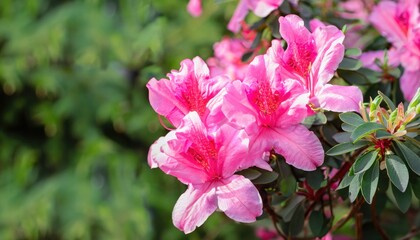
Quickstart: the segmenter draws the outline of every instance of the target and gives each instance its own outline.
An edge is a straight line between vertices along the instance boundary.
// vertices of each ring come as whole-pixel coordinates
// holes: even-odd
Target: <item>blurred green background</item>
[[[226,32],[225,26],[236,5],[236,1],[217,2],[204,0],[205,13],[201,18],[194,18],[188,15],[185,9],[188,1],[160,0],[0,0],[0,239],[240,239],[255,239],[254,229],[246,225],[235,224],[220,213],[213,214],[202,228],[187,236],[172,226],[171,211],[178,197],[186,188],[174,178],[163,174],[159,169],[151,170],[147,164],[146,157],[150,144],[165,133],[148,102],[146,83],[152,77],[161,78],[172,69],[179,69],[180,60],[198,55],[205,59],[212,55],[212,44],[221,39]]]

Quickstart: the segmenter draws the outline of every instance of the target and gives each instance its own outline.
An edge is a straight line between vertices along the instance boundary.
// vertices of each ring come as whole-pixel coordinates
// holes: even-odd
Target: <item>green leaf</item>
[[[377,157],[378,153],[378,151],[371,151],[367,153],[358,158],[357,159],[353,165],[352,167],[355,175],[363,172],[369,169],[375,161]]]
[[[394,186],[392,186],[392,194],[393,194],[395,199],[395,203],[400,210],[401,212],[406,213],[409,208],[411,204],[412,194],[411,188],[410,185],[409,185],[406,190],[407,191],[402,192]]]
[[[305,196],[298,195],[294,195],[288,202],[286,206],[279,212],[280,216],[282,217],[285,222],[290,222],[292,218],[294,213],[299,205],[306,199]]]
[[[304,225],[305,211],[302,205],[303,204],[299,204],[295,212],[294,213],[292,218],[290,222],[289,229],[289,233],[291,236],[295,236],[299,234],[302,230]]]
[[[269,171],[261,170],[261,175],[257,178],[251,181],[255,184],[267,184],[275,181],[278,177],[279,176],[277,172],[271,171],[271,172]]]
[[[352,133],[355,129],[357,127],[346,123],[342,123],[341,126],[342,129],[347,132]]]
[[[350,137],[351,135],[351,133],[347,132],[340,132],[335,134],[334,133],[333,138],[334,140],[339,143],[342,143],[351,141]]]
[[[345,57],[341,63],[339,65],[338,69],[348,70],[352,70],[355,71],[362,67],[362,62],[356,59],[351,58],[347,58]]]
[[[328,231],[329,230],[328,226],[328,222],[329,222],[325,215],[324,215],[322,211],[316,210],[315,210],[311,212],[309,219],[309,225],[312,232],[313,236],[317,237],[321,237],[325,235]]]
[[[414,193],[418,200],[419,199],[420,201],[420,177],[415,177],[411,179],[411,186]]]
[[[368,122],[358,126],[353,132],[351,136],[351,139],[355,142],[364,137],[379,130],[386,130],[385,126],[382,125],[374,122]]]
[[[340,77],[350,84],[353,85],[366,85],[370,84],[369,79],[365,76],[357,71],[344,70],[338,69],[337,72],[339,76]]]
[[[287,178],[281,179],[279,184],[280,190],[281,194],[288,197],[289,196],[296,192],[297,184],[297,180],[292,176],[288,176]]]
[[[398,156],[394,155],[389,155],[387,156],[386,157],[386,166],[388,175],[390,179],[394,186],[396,186],[402,193],[406,190],[408,183],[409,179],[409,175],[408,170],[406,166],[403,161]]]
[[[349,172],[344,176],[344,177],[340,183],[337,189],[337,190],[342,189],[348,187],[353,180],[354,176],[355,177],[354,175],[350,175]]]
[[[375,161],[372,167],[364,173],[362,177],[361,188],[361,192],[367,203],[371,204],[374,196],[377,190],[378,183],[379,179],[379,162]]]
[[[353,112],[347,112],[339,115],[339,117],[343,122],[356,127],[366,122],[361,118],[361,116]]]
[[[324,113],[320,112],[316,114],[315,114],[304,119],[302,123],[303,124],[310,127],[310,126],[315,125],[322,125],[326,123],[327,122],[327,118]]]
[[[249,61],[252,56],[254,52],[253,51],[249,51],[249,52],[244,53],[241,58],[242,63],[243,62],[245,62]]]
[[[420,157],[403,143],[398,141],[394,141],[401,152],[403,156],[402,156],[406,161],[413,172],[414,172],[418,175],[420,175]]]
[[[327,155],[332,156],[342,155],[342,154],[350,152],[361,148],[368,145],[370,143],[367,141],[359,141],[355,143],[350,142],[342,143],[338,144],[331,148],[326,152]]]
[[[308,172],[307,172],[306,176],[307,182],[312,189],[316,190],[322,187],[326,183],[325,181],[323,172],[319,169],[316,169],[316,170]]]
[[[396,109],[396,108],[393,102],[391,102],[393,101],[389,99],[389,97],[384,94],[380,91],[378,91],[378,93],[383,99],[387,105],[390,110],[393,111]]]
[[[262,175],[262,173],[261,172],[257,170],[252,168],[247,168],[249,169],[245,169],[241,171],[237,172],[237,174],[241,175],[249,179],[249,180],[253,180],[256,179]]]
[[[262,37],[262,31],[259,31],[255,37],[253,42],[250,48],[252,49],[256,49],[260,44]]]
[[[378,130],[376,133],[375,138],[378,139],[387,139],[395,137],[392,134],[385,130]]]
[[[366,68],[363,67],[359,69],[358,68],[357,73],[358,73],[362,75],[368,80],[368,84],[373,84],[377,83],[381,81],[381,74],[373,70]]]
[[[360,56],[362,52],[361,51],[359,48],[348,48],[350,49],[346,49],[345,54],[345,56],[356,57]]]
[[[357,197],[360,190],[360,185],[361,175],[355,175],[351,182],[350,181],[349,190],[349,198],[351,202],[354,202]]]

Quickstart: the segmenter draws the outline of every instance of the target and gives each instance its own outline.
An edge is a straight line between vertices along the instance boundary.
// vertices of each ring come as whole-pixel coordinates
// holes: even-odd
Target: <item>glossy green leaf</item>
[[[406,190],[407,191],[402,192],[397,188],[393,185],[392,188],[392,193],[395,199],[395,203],[398,208],[399,208],[401,212],[406,213],[409,208],[411,204],[412,194],[411,188],[409,184]]]
[[[350,70],[346,70],[338,69],[337,72],[338,75],[348,83],[352,85],[366,85],[370,84],[369,79],[365,76],[357,71]]]
[[[395,137],[387,131],[385,130],[378,130],[377,132],[376,130],[376,134],[375,138],[378,139],[389,139]]]
[[[333,138],[336,142],[341,143],[350,142],[351,140],[350,135],[351,137],[351,133],[347,132],[340,132],[335,134],[334,133]]]
[[[378,183],[379,179],[379,164],[376,160],[373,165],[363,174],[361,184],[361,192],[367,203],[371,204],[377,190]]]
[[[355,142],[364,137],[377,131],[378,130],[383,130],[387,129],[383,125],[373,122],[368,122],[363,124],[362,124],[357,127],[356,128],[353,132],[351,136],[351,139]]]
[[[253,51],[249,51],[249,52],[244,53],[241,58],[242,63],[243,62],[246,62],[250,60],[250,59],[253,55],[254,53]]]
[[[414,178],[410,179],[411,186],[414,194],[417,198],[418,199],[420,200],[420,177],[412,177]]]
[[[420,175],[420,157],[403,143],[399,141],[394,141],[401,152],[403,156],[402,156],[406,161],[411,170],[418,175]]]
[[[310,126],[315,125],[322,125],[327,123],[327,119],[324,113],[320,112],[319,113],[312,115],[304,119],[302,123],[303,124],[310,127]]]
[[[356,127],[360,125],[365,123],[361,116],[353,112],[347,112],[339,115],[339,117],[343,122]]]
[[[305,211],[302,204],[299,204],[295,212],[294,213],[292,218],[290,222],[289,229],[289,233],[291,236],[295,236],[299,234],[302,230],[304,225],[305,217]]]
[[[390,99],[389,98],[389,97],[380,91],[378,91],[378,93],[383,99],[387,105],[389,109],[389,110],[394,111],[396,108],[392,100]]]
[[[256,179],[262,175],[262,173],[261,172],[257,170],[252,168],[247,168],[249,169],[245,169],[236,173],[237,174],[241,175],[249,179],[249,180],[253,180]]]
[[[356,199],[360,190],[360,185],[361,175],[355,175],[349,185],[349,198],[351,202],[354,202]]]
[[[370,143],[367,141],[359,141],[355,143],[350,142],[342,143],[338,144],[331,148],[326,152],[327,155],[332,156],[342,155],[342,154],[346,153],[359,149],[368,145]]]
[[[396,186],[402,193],[406,190],[408,183],[409,179],[409,175],[408,170],[404,162],[398,156],[394,155],[388,155],[386,158],[386,167],[389,178],[395,187]]]
[[[349,132],[352,133],[355,129],[357,127],[346,123],[342,123],[341,126],[341,127],[345,132]]]
[[[368,83],[369,84],[373,84],[378,83],[382,80],[381,75],[382,74],[376,71],[372,70],[371,69],[362,67],[355,72],[358,73],[362,75],[367,79]]]
[[[307,182],[312,189],[316,190],[320,188],[326,184],[326,183],[323,172],[319,169],[313,171],[307,172],[306,176]]]
[[[338,69],[348,70],[352,70],[355,71],[359,69],[362,65],[361,61],[357,60],[358,59],[349,58],[345,57],[339,65]]]
[[[312,232],[313,236],[317,237],[321,237],[325,235],[328,231],[329,229],[328,227],[329,219],[327,219],[323,212],[318,210],[313,210],[315,211],[312,211],[309,217],[309,226]]]
[[[338,189],[342,189],[348,187],[353,180],[354,176],[355,177],[354,175],[350,175],[349,172],[343,177],[343,178],[340,183],[337,189],[338,191]]]
[[[280,216],[282,217],[284,221],[289,222],[291,221],[294,213],[300,204],[306,199],[304,196],[298,195],[294,195],[287,203],[285,207],[279,212]]]
[[[255,184],[266,184],[274,182],[278,178],[279,174],[277,172],[271,171],[271,172],[269,171],[261,170],[261,175],[252,181]]]
[[[369,151],[369,152],[363,155],[356,160],[352,167],[355,174],[358,174],[363,172],[369,169],[375,161],[377,157],[378,153],[378,151]]]
[[[356,57],[360,56],[362,52],[360,49],[361,48],[348,48],[350,49],[346,49],[345,54],[345,56]]]

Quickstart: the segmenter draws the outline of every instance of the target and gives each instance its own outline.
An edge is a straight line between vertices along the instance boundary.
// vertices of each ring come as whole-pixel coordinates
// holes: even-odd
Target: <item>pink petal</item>
[[[282,4],[283,0],[260,0],[256,2],[256,4],[252,9],[255,14],[256,15],[260,17],[265,17],[269,15],[270,13],[276,9]]]
[[[262,201],[258,191],[254,185],[252,184],[250,180],[240,175],[234,175],[229,178],[221,180],[223,184],[218,187],[216,192],[217,196],[218,206],[221,211],[225,212],[226,215],[232,219],[241,222],[249,223],[250,222],[254,222],[258,216],[262,215]]]
[[[219,162],[218,166],[219,168],[219,172],[223,172],[223,177],[229,177],[233,175],[238,169],[250,167],[251,166],[244,166],[245,160],[248,154],[249,140],[248,136],[244,130],[239,130],[231,126],[227,125],[223,125],[216,133],[215,142],[218,153]]]
[[[175,133],[174,131],[170,131],[166,136],[162,137],[161,137],[151,145],[148,154],[148,163],[151,168],[154,168],[159,167],[164,164],[168,161],[168,156],[169,155],[165,154],[164,149],[168,149],[168,144],[171,140],[176,139]]]
[[[194,183],[202,183],[208,181],[208,174],[204,170],[202,166],[196,162],[190,160],[181,155],[174,145],[176,144],[173,139],[166,148],[162,148],[163,154],[154,158],[158,165],[161,170],[167,174],[171,175],[175,177],[180,181],[185,184]]]
[[[276,144],[274,146],[275,151],[284,156],[287,163],[292,165],[297,168],[307,171],[311,171],[314,170],[323,163],[324,159],[324,152],[321,144],[319,140],[314,133],[310,131],[301,125],[296,125],[295,127],[291,126],[289,128],[281,129],[275,129],[266,137],[269,137],[276,140]]]
[[[343,32],[334,26],[327,26],[325,27],[320,27],[316,28],[313,34],[315,40],[317,51],[317,55],[312,65],[313,85],[323,85],[330,81],[344,56],[344,48],[343,44],[344,36]]]
[[[360,103],[363,102],[363,96],[361,90],[356,86],[342,86],[326,84],[319,92],[317,96],[321,108],[327,110],[337,112],[345,112],[352,111],[359,112],[360,108]]]
[[[397,13],[397,3],[390,1],[381,1],[378,5],[374,7],[372,12],[369,18],[370,22],[375,26],[378,31],[397,47],[402,46],[407,40],[407,36],[405,32],[401,28],[399,24],[396,20],[395,17]]]
[[[201,15],[202,13],[202,11],[201,0],[190,0],[187,6],[187,9],[188,11],[192,16],[197,17]]]
[[[207,183],[200,185],[189,185],[185,193],[182,194],[176,203],[173,211],[172,216],[173,224],[179,229],[187,234],[195,230],[196,227],[201,226],[208,217],[217,209],[217,205],[216,190],[212,183]]]
[[[404,97],[407,101],[411,101],[411,100],[414,96],[416,92],[420,87],[420,70],[412,72],[408,71],[404,72],[400,79],[400,87],[403,93]]]
[[[308,83],[307,80],[310,72],[310,68],[316,56],[317,52],[313,36],[305,26],[303,20],[299,16],[295,15],[288,15],[285,17],[279,17],[280,30],[281,36],[284,38],[288,45],[286,50],[283,56],[283,65],[287,70],[295,73],[300,76],[298,80],[305,84],[308,89],[311,89],[311,83]]]
[[[174,94],[174,90],[170,81],[166,79],[157,80],[153,77],[146,85],[149,90],[149,102],[152,107],[158,114],[162,115],[171,121],[174,126],[178,126],[180,121],[184,115],[188,112],[188,110],[185,105],[176,98]]]
[[[363,52],[359,59],[362,63],[364,67],[377,71],[381,71],[379,67],[375,64],[375,59],[379,59],[382,64],[384,62],[385,50],[380,50],[378,51],[373,51]],[[400,64],[399,57],[400,54],[396,49],[392,48],[388,50],[388,65],[392,67],[396,67]]]
[[[169,132],[165,138],[166,139],[159,139],[158,142],[161,146],[159,151],[152,149],[151,152],[157,154],[150,157],[149,158],[157,164],[161,170],[167,174],[177,177],[182,182],[186,184],[193,183],[202,183],[208,180],[209,176],[200,162],[194,160],[187,152],[195,138],[205,136],[206,132],[205,128],[198,115],[196,112],[191,112],[185,116],[177,130]]]
[[[279,28],[281,36],[285,39],[286,42],[309,42],[313,39],[310,32],[309,31],[304,25],[304,23],[302,19],[298,16],[293,14],[291,14],[284,17],[280,17],[279,20],[279,24],[280,24]]]
[[[241,23],[245,18],[249,10],[247,0],[240,0],[240,1],[237,6],[231,19],[228,24],[228,29],[233,32],[237,32],[240,30],[241,24]]]
[[[257,121],[257,113],[251,105],[248,100],[247,96],[245,92],[245,85],[240,81],[238,80],[227,86],[227,93],[224,97],[224,103],[222,106],[222,111],[230,122],[242,128],[248,127]]]
[[[326,26],[323,22],[318,19],[312,19],[309,24],[310,24],[310,29],[313,33],[317,28],[323,27],[327,27]]]

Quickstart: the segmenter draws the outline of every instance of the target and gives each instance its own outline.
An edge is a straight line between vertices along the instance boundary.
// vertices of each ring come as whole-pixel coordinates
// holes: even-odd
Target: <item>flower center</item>
[[[281,94],[277,91],[273,92],[270,86],[268,81],[258,82],[258,86],[254,89],[252,89],[249,95],[250,96],[250,100],[256,107],[259,111],[259,112],[265,116],[269,116],[276,112],[280,104],[281,100]]]
[[[288,45],[289,55],[286,59],[286,64],[295,72],[301,76],[306,79],[310,73],[310,69],[311,65],[315,59],[316,55],[315,46],[313,39],[312,41],[302,43],[292,42]]]
[[[406,11],[402,11],[402,12],[396,15],[395,18],[398,23],[405,34],[407,35],[407,33],[409,25],[409,20],[410,16],[408,12]]]
[[[193,143],[187,152],[192,159],[194,161],[203,167],[206,171],[210,173],[211,170],[216,170],[217,158],[217,151],[216,151],[214,142],[215,141],[207,139],[204,135],[202,136],[197,136],[192,139]]]
[[[209,100],[205,98],[200,90],[198,82],[195,76],[189,76],[187,81],[185,81],[181,86],[177,87],[180,88],[175,91],[181,94],[176,94],[179,100],[180,99],[186,105],[187,105],[189,111],[195,111],[201,116],[205,113],[206,107],[206,105],[208,101]]]

